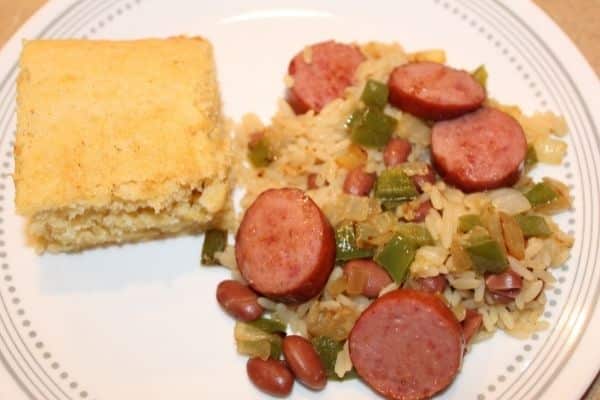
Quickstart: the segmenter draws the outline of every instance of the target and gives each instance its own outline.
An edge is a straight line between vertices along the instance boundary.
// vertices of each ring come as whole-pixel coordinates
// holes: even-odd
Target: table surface
[[[597,24],[600,19],[600,0],[534,0],[567,34],[573,41],[591,64],[597,75],[600,75],[600,29]],[[0,0],[0,48],[11,36],[46,0]],[[583,400],[600,400],[600,375],[599,374]],[[0,374],[0,382],[10,378]]]

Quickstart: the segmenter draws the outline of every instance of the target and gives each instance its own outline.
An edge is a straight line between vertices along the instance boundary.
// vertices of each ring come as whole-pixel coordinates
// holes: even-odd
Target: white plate
[[[568,264],[556,270],[557,284],[549,293],[546,317],[552,328],[523,342],[500,334],[472,349],[456,382],[439,398],[470,399],[562,399],[580,397],[600,366],[600,348],[594,340],[600,333],[600,314],[596,305],[600,289],[600,271],[598,267],[600,170],[598,133],[599,83],[590,68],[566,37],[533,5],[520,1],[427,0],[416,2],[289,0],[209,2],[143,0],[53,1],[32,18],[4,48],[0,57],[0,202],[0,360],[20,389],[5,398],[64,399],[148,399],[251,398],[264,397],[246,379],[244,358],[236,355],[232,335],[233,321],[220,310],[214,298],[216,284],[228,274],[222,269],[199,268],[200,237],[192,237],[90,251],[75,255],[37,255],[23,244],[23,220],[14,213],[12,184],[16,62],[22,38],[56,37],[117,38],[201,34],[214,42],[226,114],[237,118],[245,111],[255,111],[267,119],[283,89],[282,79],[291,56],[306,44],[331,38],[347,41],[400,41],[408,50],[440,47],[448,50],[450,64],[470,69],[485,62],[490,74],[490,92],[496,99],[521,105],[527,110],[554,110],[566,116],[570,128],[568,157],[564,166],[539,168],[537,174],[557,177],[571,185],[575,200],[573,210],[558,217],[562,228],[575,234],[576,243]],[[362,399],[375,396],[359,381],[340,384],[330,383],[324,393],[315,394],[296,384],[292,398]]]

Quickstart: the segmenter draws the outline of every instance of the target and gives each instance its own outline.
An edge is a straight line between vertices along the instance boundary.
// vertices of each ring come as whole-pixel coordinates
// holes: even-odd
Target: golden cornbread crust
[[[53,251],[76,250],[96,245],[134,240],[203,229],[216,218],[221,218],[229,190],[227,183],[229,148],[222,126],[219,95],[211,44],[203,38],[178,38],[129,41],[40,40],[25,42],[21,57],[17,91],[17,127],[14,176],[17,212],[30,218],[28,233],[37,247]]]

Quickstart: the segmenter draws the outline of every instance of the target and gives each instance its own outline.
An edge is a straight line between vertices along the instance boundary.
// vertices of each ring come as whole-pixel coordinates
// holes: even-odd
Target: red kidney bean
[[[372,260],[360,259],[347,262],[344,267],[344,273],[346,276],[347,280],[351,280],[352,274],[360,272],[362,273],[366,273],[367,279],[361,293],[365,296],[371,298],[376,298],[384,287],[392,283],[392,279],[385,270]]]
[[[486,276],[485,280],[486,288],[492,291],[500,291],[516,289],[522,289],[522,277],[511,269],[509,268],[507,271],[499,274],[490,274]]]
[[[417,285],[417,289],[427,292],[432,293],[439,293],[443,292],[446,288],[448,283],[445,275],[441,274],[433,277],[422,278],[418,278],[415,280]]]
[[[216,298],[219,303],[229,314],[242,321],[251,321],[260,317],[263,313],[263,309],[258,302],[258,297],[249,287],[237,281],[231,280],[227,280],[220,283],[217,288]]]
[[[520,289],[511,289],[509,290],[495,291],[487,290],[488,295],[491,300],[492,304],[508,304],[512,302],[516,298],[520,292]]]
[[[294,379],[293,375],[282,361],[271,359],[263,360],[257,357],[248,359],[246,368],[249,379],[262,391],[270,395],[282,397],[289,395],[293,387]]]
[[[412,176],[412,180],[413,182],[420,191],[422,191],[425,184],[426,183],[434,184],[435,183],[435,179],[436,177],[435,172],[432,167],[428,164],[427,165],[427,172],[424,174],[416,175]]]
[[[321,360],[310,342],[301,336],[291,335],[284,338],[282,347],[284,356],[289,366],[299,381],[311,389],[316,390],[320,390],[324,388],[327,382],[327,377]]]
[[[412,149],[411,143],[404,139],[398,138],[392,138],[385,147],[383,151],[383,157],[384,163],[386,167],[392,167],[402,163],[406,162],[407,159]]]
[[[376,178],[375,174],[370,173],[366,173],[363,169],[359,167],[349,171],[345,179],[343,186],[343,191],[346,193],[358,196],[367,196],[371,190],[375,182]]]
[[[428,214],[432,207],[432,203],[428,200],[421,203],[414,212],[414,217],[412,221],[415,222],[423,222]]]

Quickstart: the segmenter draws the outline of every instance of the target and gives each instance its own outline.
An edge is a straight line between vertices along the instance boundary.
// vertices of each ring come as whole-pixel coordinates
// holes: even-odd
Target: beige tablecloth
[[[598,75],[600,75],[600,22],[600,0],[534,0],[538,5],[547,12],[570,37],[586,57]],[[0,0],[0,46],[6,42],[18,27],[26,21],[46,0]],[[584,400],[600,400],[600,375],[589,390]]]

